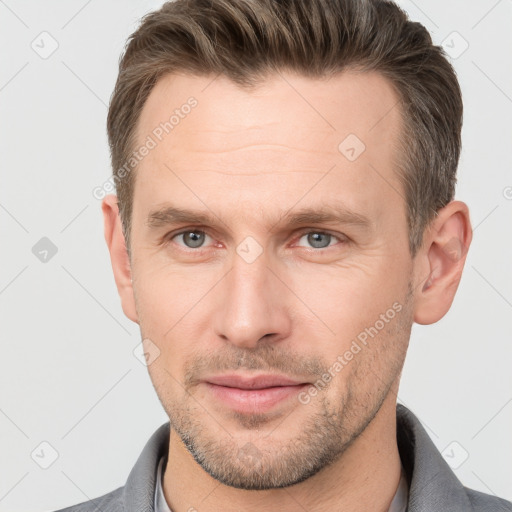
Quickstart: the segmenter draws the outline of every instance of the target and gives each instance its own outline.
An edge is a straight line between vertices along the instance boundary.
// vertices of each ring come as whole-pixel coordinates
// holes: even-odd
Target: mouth
[[[269,374],[254,376],[246,376],[234,374],[208,377],[201,382],[211,397],[216,401],[229,408],[241,413],[265,413],[278,405],[290,400],[311,383],[276,375]]]

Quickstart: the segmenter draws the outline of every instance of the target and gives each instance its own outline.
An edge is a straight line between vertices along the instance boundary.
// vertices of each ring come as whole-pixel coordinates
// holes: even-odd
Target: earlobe
[[[423,274],[418,276],[414,321],[419,324],[431,324],[440,320],[448,311],[452,303],[461,278],[466,257],[472,238],[472,233],[467,204],[460,201],[452,201],[438,212],[438,216],[425,234],[423,248],[418,256],[416,266]]]
[[[132,283],[132,274],[130,261],[126,247],[117,201],[116,195],[107,195],[102,202],[102,209],[104,220],[104,236],[109,250],[114,277],[125,315],[134,322],[138,323],[138,316],[136,310],[134,293]]]

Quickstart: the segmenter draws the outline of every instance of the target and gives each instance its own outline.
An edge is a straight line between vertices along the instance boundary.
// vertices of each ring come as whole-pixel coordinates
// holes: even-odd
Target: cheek
[[[352,378],[361,382],[361,387],[370,392],[372,387],[379,388],[379,381],[388,382],[403,362],[408,342],[412,320],[407,294],[407,273],[388,275],[383,268],[378,268],[371,272],[366,268],[351,269],[341,269],[327,279],[313,280],[301,284],[297,283],[297,289],[307,300],[308,310],[302,306],[303,316],[300,320],[303,329],[317,339],[314,349],[331,369],[331,373],[335,375],[333,388],[340,390]],[[303,322],[307,316],[307,325]]]
[[[175,340],[179,339],[174,335],[180,325],[179,320],[183,315],[181,311],[182,305],[179,300],[179,295],[176,291],[160,282],[150,282],[145,280],[142,286],[134,286],[134,291],[141,335],[142,340],[147,340],[152,351],[159,356],[147,367],[155,388],[159,382],[165,382],[170,376],[165,374],[167,369],[174,375],[176,371],[174,367],[180,352],[175,345]]]
[[[181,362],[199,348],[201,340],[205,338],[205,331],[211,323],[211,302],[213,297],[208,292],[215,283],[211,271],[208,276],[199,272],[187,271],[171,271],[165,269],[153,267],[149,272],[140,272],[134,284],[134,290],[142,337],[151,339],[160,349],[159,365],[173,371],[173,375],[178,373]]]
[[[328,269],[323,268],[308,270],[304,279],[305,271],[288,273],[287,280],[296,297],[290,297],[294,303],[293,310],[297,312],[298,323],[307,321],[311,328],[315,327],[326,333],[326,339],[346,339],[371,326],[397,302],[401,303],[407,283],[407,273],[390,268],[388,263],[367,258],[368,264],[356,263],[334,266]]]
[[[151,330],[152,334],[160,338],[171,334],[175,328],[179,328],[180,324],[187,321],[187,315],[199,304],[209,288],[208,283],[200,274],[187,271],[172,271],[167,268],[157,268],[153,267],[147,271],[139,271],[134,287],[138,312],[146,328]]]
[[[362,407],[366,407],[368,400],[372,400],[376,397],[384,396],[392,382],[396,379],[400,372],[404,362],[408,344],[412,319],[410,308],[397,302],[390,308],[386,309],[372,320],[362,322],[358,328],[348,338],[340,339],[338,350],[331,354],[330,359],[336,366],[332,366],[334,375],[331,397],[349,395]]]

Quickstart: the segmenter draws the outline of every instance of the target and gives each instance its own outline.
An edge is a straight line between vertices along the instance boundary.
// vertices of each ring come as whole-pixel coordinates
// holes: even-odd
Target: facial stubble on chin
[[[239,442],[229,433],[221,439],[206,435],[202,424],[190,420],[193,416],[180,419],[171,418],[172,435],[177,434],[194,459],[206,473],[216,480],[228,486],[246,490],[264,490],[288,487],[299,483],[311,477],[336,460],[349,445],[352,439],[347,439],[347,433],[336,416],[324,410],[308,418],[298,437],[282,444],[265,449],[250,442]],[[269,422],[267,415],[237,415],[239,420],[238,425],[243,428],[249,427],[255,429]],[[334,449],[334,443],[326,442],[327,438],[341,440]]]

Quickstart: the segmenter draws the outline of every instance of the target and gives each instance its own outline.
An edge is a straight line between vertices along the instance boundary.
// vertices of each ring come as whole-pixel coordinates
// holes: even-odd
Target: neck
[[[302,510],[317,512],[336,510],[359,512],[370,510],[378,512],[387,512],[397,489],[401,474],[401,464],[396,439],[396,408],[395,395],[391,391],[377,414],[364,431],[347,449],[338,460],[303,482],[287,488],[258,491],[248,491],[225,486],[214,479],[196,463],[176,433],[171,430],[168,459],[163,485],[164,495],[173,512],[186,512],[204,509],[214,512],[277,510],[284,512]]]

